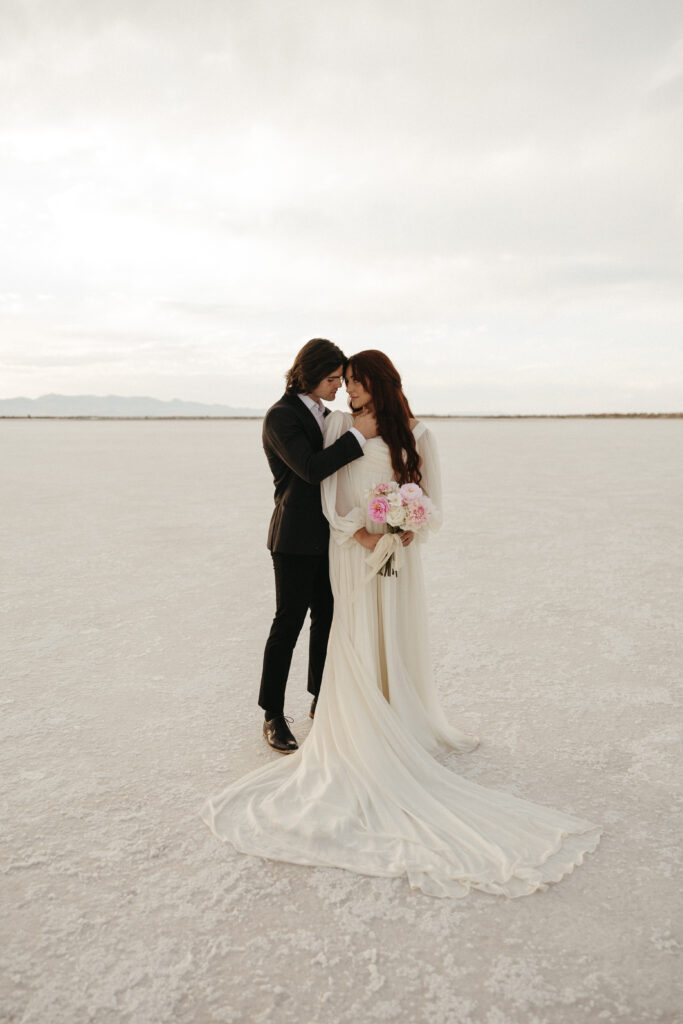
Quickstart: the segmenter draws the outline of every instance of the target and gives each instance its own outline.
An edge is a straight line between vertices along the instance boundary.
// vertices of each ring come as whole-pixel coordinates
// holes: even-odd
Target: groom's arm
[[[363,454],[362,446],[355,435],[355,431],[349,430],[330,446],[321,450],[315,450],[304,428],[298,419],[285,409],[275,408],[267,414],[263,428],[263,439],[292,471],[308,483],[317,484]]]

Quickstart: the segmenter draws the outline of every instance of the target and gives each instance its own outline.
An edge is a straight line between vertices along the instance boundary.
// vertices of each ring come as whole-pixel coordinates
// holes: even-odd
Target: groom
[[[294,649],[308,609],[310,613],[308,691],[314,696],[309,717],[314,716],[322,676],[333,608],[328,561],[329,527],[321,509],[320,482],[363,454],[365,440],[378,434],[373,414],[364,414],[356,418],[355,425],[328,448],[323,449],[323,422],[329,412],[321,401],[333,401],[342,382],[346,359],[342,351],[326,339],[312,339],[301,349],[286,376],[286,393],[266,412],[261,439],[274,479],[275,507],[270,524],[267,543],[272,555],[275,577],[276,611],[264,652],[259,704],[265,713],[263,733],[269,746],[285,754],[299,748],[284,716],[285,689]]]

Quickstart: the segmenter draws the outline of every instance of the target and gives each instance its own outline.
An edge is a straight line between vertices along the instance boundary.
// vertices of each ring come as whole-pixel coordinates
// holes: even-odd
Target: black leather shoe
[[[273,749],[286,754],[292,753],[298,749],[298,743],[289,728],[287,722],[292,719],[286,719],[284,715],[279,715],[270,720],[264,720],[263,729],[263,734],[269,746]]]
[[[316,707],[317,705],[318,695],[314,695],[312,703],[309,712],[309,717],[314,720]]]

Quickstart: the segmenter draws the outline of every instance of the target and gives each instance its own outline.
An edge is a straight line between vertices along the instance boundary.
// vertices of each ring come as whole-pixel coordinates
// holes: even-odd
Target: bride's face
[[[349,366],[346,371],[345,378],[346,387],[352,409],[359,409],[372,402],[372,395],[354,375],[352,366]]]

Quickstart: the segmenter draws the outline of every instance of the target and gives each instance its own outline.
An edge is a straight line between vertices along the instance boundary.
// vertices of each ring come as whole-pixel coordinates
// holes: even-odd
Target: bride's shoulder
[[[415,439],[416,440],[428,432],[428,428],[424,422],[417,419],[411,419],[410,424],[410,428]]]
[[[351,424],[353,419],[353,418],[350,412],[346,412],[342,410],[332,410],[324,419],[325,426],[331,426],[337,424]]]
[[[331,433],[340,434],[349,428],[352,424],[353,418],[351,414],[340,410],[332,410],[324,419],[323,431],[325,438]]]

